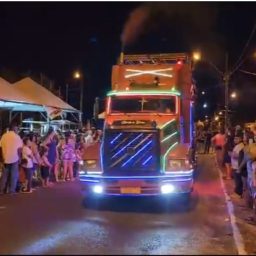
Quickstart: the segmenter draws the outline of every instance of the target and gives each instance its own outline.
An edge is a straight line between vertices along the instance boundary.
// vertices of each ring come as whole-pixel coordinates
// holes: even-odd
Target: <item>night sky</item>
[[[241,53],[254,25],[256,9],[256,3],[229,2],[223,3],[209,2],[211,3],[172,2],[168,3],[150,2],[146,3],[132,2],[79,2],[73,3],[64,2],[4,3],[0,2],[0,75],[12,82],[29,74],[35,79],[39,77],[40,72],[55,82],[56,87],[61,87],[63,95],[65,95],[65,84],[69,83],[71,87],[77,88],[77,84],[72,80],[72,72],[78,68],[83,72],[85,83],[85,105],[86,117],[92,115],[92,105],[96,96],[102,97],[110,89],[111,67],[116,61],[121,49],[121,34],[125,27],[131,35],[125,46],[125,53],[153,53],[176,52],[191,52],[196,49],[200,49],[205,60],[209,60],[217,65],[219,69],[224,70],[224,58],[225,52],[229,53],[230,60],[229,64],[230,68],[234,65]],[[217,107],[221,108],[223,104],[221,95],[223,88],[216,72],[205,61],[196,66],[195,75],[200,93],[203,89],[208,93],[199,99],[198,111],[203,109],[201,105],[205,102],[209,103],[209,108],[199,112],[198,117],[212,114]],[[234,74],[231,83],[231,90],[235,89],[240,94],[237,102],[232,104],[239,121],[256,120],[256,115],[252,106],[256,97],[256,77],[244,74],[239,71]],[[248,58],[240,68],[252,72],[256,72],[256,59],[249,58],[256,49],[256,34],[243,55]],[[134,15],[133,23],[126,23],[130,14],[137,8],[144,10],[144,23],[140,26],[141,17]],[[78,96],[70,94],[70,103],[79,109]]]

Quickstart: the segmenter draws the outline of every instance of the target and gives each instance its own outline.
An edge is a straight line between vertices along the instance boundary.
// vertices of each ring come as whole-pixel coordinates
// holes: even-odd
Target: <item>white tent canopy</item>
[[[28,99],[25,93],[17,90],[8,82],[2,78],[0,76],[0,108],[5,109],[10,109],[14,111],[37,111],[41,112],[45,111],[43,107],[44,106],[39,106],[32,104],[28,104]]]
[[[65,102],[48,90],[30,78],[28,77],[17,82],[12,85],[12,88],[15,89],[22,94],[24,93],[26,94],[27,102],[31,104],[39,105],[47,107],[51,107],[61,109],[66,112],[80,112]]]
[[[0,109],[6,109],[19,112],[38,112],[45,112],[45,108],[41,106],[30,104],[24,103],[20,103],[5,101],[1,101],[0,99]]]
[[[26,103],[28,99],[24,93],[22,92],[17,91],[16,89],[11,86],[11,84],[2,78],[0,76],[0,100],[4,101],[13,102]]]

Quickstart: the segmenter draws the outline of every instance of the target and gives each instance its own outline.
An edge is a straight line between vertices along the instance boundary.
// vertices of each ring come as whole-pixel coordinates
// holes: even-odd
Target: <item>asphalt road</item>
[[[40,188],[31,194],[6,195],[0,197],[0,254],[129,254],[232,254],[237,254],[224,196],[221,188],[218,174],[210,157],[206,156],[200,159],[198,173],[190,209],[186,209],[181,201],[173,199],[172,203],[160,202],[155,200],[138,198],[105,200],[98,205],[82,204],[79,182],[61,183],[49,188]]]

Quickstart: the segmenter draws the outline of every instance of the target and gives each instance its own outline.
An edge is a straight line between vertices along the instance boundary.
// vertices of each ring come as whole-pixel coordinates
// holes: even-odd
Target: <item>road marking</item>
[[[230,220],[233,233],[233,237],[235,242],[236,248],[237,246],[238,255],[247,255],[247,253],[245,249],[243,237],[242,236],[237,225],[237,221],[234,212],[234,207],[230,197],[227,193],[223,178],[222,177],[222,173],[219,167],[216,165],[219,175],[222,189],[224,193],[229,215],[230,216]]]
[[[0,210],[5,209],[6,209],[6,206],[0,206]]]

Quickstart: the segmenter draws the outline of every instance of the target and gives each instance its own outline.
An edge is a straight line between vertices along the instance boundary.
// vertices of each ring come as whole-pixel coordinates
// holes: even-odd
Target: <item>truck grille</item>
[[[103,169],[105,174],[128,175],[151,175],[160,171],[159,140],[159,134],[158,130],[128,131],[110,129],[105,131],[104,137],[103,152]]]

